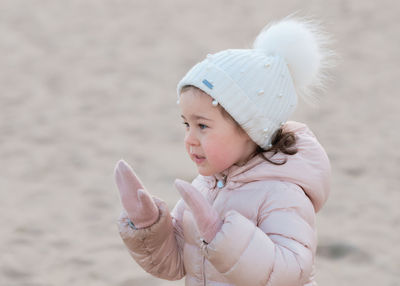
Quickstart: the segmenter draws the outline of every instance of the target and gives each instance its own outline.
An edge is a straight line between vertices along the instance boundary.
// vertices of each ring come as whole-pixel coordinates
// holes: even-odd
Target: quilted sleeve
[[[183,210],[184,204],[180,201],[173,210],[172,215],[169,213],[167,205],[162,200],[154,199],[160,211],[160,217],[158,221],[150,227],[134,230],[128,225],[129,219],[123,212],[119,220],[119,231],[123,241],[135,261],[147,272],[157,277],[168,280],[178,280],[185,276],[182,251],[183,247],[183,240],[180,216]]]
[[[279,189],[279,195],[264,201],[259,210],[257,225],[239,213],[233,210],[226,213],[223,226],[214,239],[206,248],[206,256],[216,269],[235,285],[275,285],[303,285],[308,282],[312,271],[316,244],[316,237],[314,229],[314,222],[315,214],[311,203],[298,186],[293,185],[293,187]]]

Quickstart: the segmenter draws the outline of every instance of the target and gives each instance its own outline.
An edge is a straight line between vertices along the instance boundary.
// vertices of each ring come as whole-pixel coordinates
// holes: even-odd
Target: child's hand
[[[149,226],[156,222],[159,216],[159,212],[158,208],[153,200],[131,168],[125,161],[121,160],[117,164],[114,172],[115,180],[119,190],[122,204],[127,213],[129,218],[137,228],[144,228]]]
[[[176,179],[175,181],[175,185],[182,197],[185,202],[192,211],[195,220],[200,234],[206,243],[211,242],[220,229],[223,223],[217,212],[212,207],[209,203],[199,191],[189,183],[182,180]]]

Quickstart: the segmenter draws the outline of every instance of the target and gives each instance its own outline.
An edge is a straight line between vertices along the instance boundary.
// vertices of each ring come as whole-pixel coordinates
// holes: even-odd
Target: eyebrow
[[[200,120],[198,119],[202,120],[211,121],[213,120],[206,118],[202,116],[196,115],[192,115],[191,118],[195,120]],[[180,116],[185,120],[186,120],[185,116],[183,115]]]

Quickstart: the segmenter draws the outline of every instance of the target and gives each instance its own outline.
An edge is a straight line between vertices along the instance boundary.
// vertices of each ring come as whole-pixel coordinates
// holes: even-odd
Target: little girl
[[[122,160],[117,163],[115,177],[124,210],[119,222],[121,236],[131,255],[141,267],[156,277],[171,280],[186,279],[185,285],[243,285],[247,286],[266,285],[314,285],[314,263],[317,244],[315,215],[326,201],[329,191],[330,165],[327,155],[310,130],[303,124],[287,121],[297,105],[297,94],[305,94],[319,82],[326,57],[322,45],[321,37],[311,23],[292,19],[286,19],[265,28],[256,39],[253,49],[239,49],[225,50],[209,56],[191,69],[178,84],[178,102],[186,131],[184,141],[187,153],[197,166],[199,175],[191,184],[178,179],[174,183],[182,197],[171,213],[163,201],[151,196],[130,167]]]

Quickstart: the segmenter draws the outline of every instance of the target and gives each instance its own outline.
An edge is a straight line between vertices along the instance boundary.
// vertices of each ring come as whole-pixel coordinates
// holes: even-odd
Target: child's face
[[[256,149],[256,145],[243,130],[239,129],[237,125],[231,120],[223,116],[220,110],[212,105],[212,98],[208,95],[200,91],[193,88],[189,88],[181,94],[180,102],[179,104],[182,112],[182,116],[186,129],[184,142],[187,151],[191,159],[196,163],[199,173],[204,176],[209,176],[221,172],[235,164],[240,165],[246,162]]]

